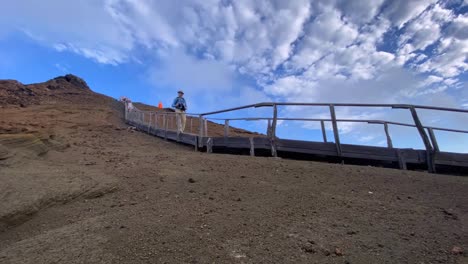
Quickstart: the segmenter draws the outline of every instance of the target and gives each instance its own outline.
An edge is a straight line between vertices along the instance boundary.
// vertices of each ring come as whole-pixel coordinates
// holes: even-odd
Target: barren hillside
[[[79,77],[68,75],[39,84],[24,85],[16,81],[0,81],[0,263],[468,263],[468,177],[447,176],[379,168],[242,156],[209,154],[196,152],[192,149],[137,132],[127,131],[123,119],[123,106],[114,99],[95,93]],[[222,131],[222,127],[211,122],[209,131]]]

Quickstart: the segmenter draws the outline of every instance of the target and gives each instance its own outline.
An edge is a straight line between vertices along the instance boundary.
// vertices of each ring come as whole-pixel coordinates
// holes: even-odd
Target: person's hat
[[[177,92],[183,94],[185,93],[181,90],[180,90]]]

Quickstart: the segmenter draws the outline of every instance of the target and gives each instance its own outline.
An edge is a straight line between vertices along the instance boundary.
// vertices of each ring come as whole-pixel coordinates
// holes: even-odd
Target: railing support
[[[229,120],[225,120],[224,129],[224,136],[226,139],[229,135]]]
[[[435,152],[440,152],[439,146],[434,132],[432,128],[428,128],[428,132]]]
[[[267,129],[266,134],[267,132],[267,137],[270,138],[271,136],[271,119],[268,119],[267,122]]]
[[[331,117],[331,121],[332,123],[334,136],[335,142],[336,147],[338,156],[342,156],[342,153],[340,141],[338,129],[336,118],[335,110],[334,105],[329,105]]]
[[[204,126],[203,117],[202,115],[199,115],[199,138],[198,143],[200,148],[204,147],[203,146],[203,138],[204,134],[203,129]]]
[[[389,148],[393,148],[393,145],[392,140],[390,136],[388,128],[388,124],[386,123],[384,123],[384,128],[386,136],[387,142],[387,147]]]
[[[273,106],[273,118],[271,126],[271,132],[270,139],[272,156],[275,157],[277,157],[276,138],[277,117],[278,113],[277,112],[277,106],[275,103]]]
[[[164,139],[167,140],[167,135],[168,125],[168,121],[167,114],[164,114],[163,119],[163,123],[165,132],[164,135]]]
[[[190,133],[193,134],[193,117],[190,117]]]
[[[208,134],[208,120],[206,119],[204,119],[204,129],[205,135],[207,138]]]
[[[254,139],[253,137],[249,137],[250,147],[250,156],[255,156],[255,152]]]
[[[434,160],[434,151],[429,139],[429,138],[419,118],[416,110],[414,106],[413,106],[409,108],[413,118],[415,124],[422,139],[426,149],[426,157],[428,169],[428,172],[432,173],[436,172]]]
[[[320,121],[321,125],[322,134],[324,143],[327,143],[327,137],[325,127],[324,121]]]

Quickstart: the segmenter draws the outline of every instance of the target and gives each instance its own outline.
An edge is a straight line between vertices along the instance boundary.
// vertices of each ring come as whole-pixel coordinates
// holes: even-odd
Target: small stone
[[[459,255],[463,254],[463,249],[461,247],[455,246],[454,246],[451,251],[452,254],[455,255]]]
[[[195,183],[196,182],[193,178],[189,178],[188,181],[190,183]]]
[[[335,255],[340,256],[344,255],[343,254],[342,250],[339,248],[335,248]]]
[[[302,250],[307,253],[316,253],[316,251],[313,246],[313,245],[308,243],[302,246]]]
[[[331,254],[329,250],[325,249],[322,249],[322,251],[325,256],[329,256]]]

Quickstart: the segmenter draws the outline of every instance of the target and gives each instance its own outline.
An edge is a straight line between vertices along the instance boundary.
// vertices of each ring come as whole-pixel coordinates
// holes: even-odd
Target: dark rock
[[[446,220],[447,219],[458,220],[458,216],[454,213],[452,209],[442,209],[442,211],[445,215]]]
[[[89,90],[89,87],[85,81],[79,77],[76,76],[71,74],[67,74],[67,75],[54,78],[53,81],[55,81],[59,83],[61,82],[65,82],[69,83],[78,88],[82,89]],[[52,85],[49,85],[48,88],[51,89],[55,89],[57,88]]]
[[[304,244],[306,245],[302,245],[301,249],[305,252],[308,253],[316,253],[316,251],[313,245],[309,243]]]
[[[195,183],[196,182],[193,178],[189,178],[188,181],[190,183]]]

